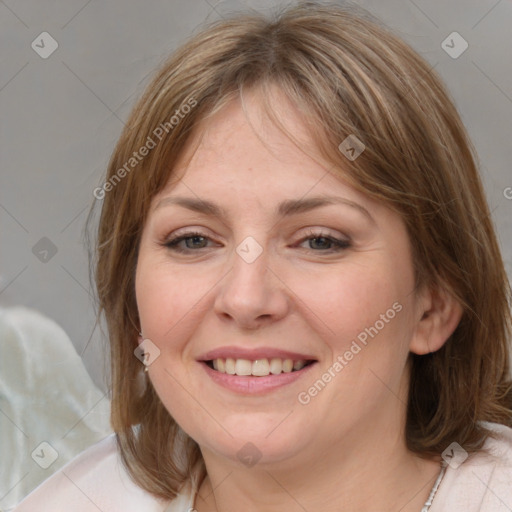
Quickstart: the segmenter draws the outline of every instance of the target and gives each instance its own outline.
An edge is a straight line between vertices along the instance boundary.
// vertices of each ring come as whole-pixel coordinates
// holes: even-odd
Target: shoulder
[[[188,486],[175,500],[169,501],[158,499],[135,484],[130,478],[123,465],[118,453],[115,433],[111,435],[87,449],[55,473],[32,492],[12,512],[51,512],[69,510],[76,512],[138,512],[187,512],[192,506],[193,498]]]
[[[431,508],[431,512],[440,512],[445,510],[471,512],[510,512],[512,508],[512,429],[503,425],[485,422],[484,424],[493,434],[487,438],[481,450],[468,456],[459,445],[454,445],[452,461],[448,465],[445,474]]]

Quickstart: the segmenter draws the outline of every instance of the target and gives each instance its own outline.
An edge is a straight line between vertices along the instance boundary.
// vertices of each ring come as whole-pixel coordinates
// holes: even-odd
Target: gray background
[[[95,201],[92,192],[101,182],[110,155],[130,109],[148,81],[148,76],[163,59],[206,21],[218,19],[234,9],[266,10],[288,2],[258,1],[171,0],[138,1],[62,0],[0,0],[1,65],[0,86],[1,123],[0,242],[0,306],[24,305],[39,310],[60,324],[69,335],[96,383],[104,390],[107,364],[102,336],[95,326],[95,315],[89,287],[87,253],[83,244],[83,229],[90,203]],[[511,145],[512,117],[512,3],[508,0],[363,0],[358,3],[380,17],[427,59],[443,77],[449,88],[480,156],[483,179],[509,274],[512,275],[512,203],[512,199]],[[470,46],[458,59],[451,58],[440,45],[454,31],[458,31]],[[30,45],[43,32],[48,32],[58,43],[58,49],[44,60]],[[41,248],[50,250],[45,260]],[[52,256],[52,246],[58,251]]]

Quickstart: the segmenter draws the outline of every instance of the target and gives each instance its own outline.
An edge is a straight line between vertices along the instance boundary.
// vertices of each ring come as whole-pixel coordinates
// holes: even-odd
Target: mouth
[[[317,362],[316,360],[292,359],[289,358],[285,359],[275,357],[273,358],[262,358],[251,360],[252,359],[219,358],[203,361],[210,369],[218,373],[243,377],[265,377],[289,373],[296,373]]]
[[[269,346],[255,347],[251,348],[232,345],[230,346],[218,347],[200,355],[197,361],[213,383],[235,393],[243,395],[262,396],[279,389],[287,387],[300,380],[304,380],[307,374],[311,372],[319,361],[310,353],[304,352],[294,352]]]

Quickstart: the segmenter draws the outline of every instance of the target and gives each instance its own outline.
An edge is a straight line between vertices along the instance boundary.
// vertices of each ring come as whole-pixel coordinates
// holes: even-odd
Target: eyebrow
[[[281,202],[278,206],[276,212],[278,216],[282,218],[310,211],[317,208],[329,205],[338,204],[342,204],[354,208],[364,215],[371,223],[376,224],[374,219],[365,207],[348,199],[336,196],[316,196],[303,199],[291,199]],[[226,218],[228,213],[220,206],[212,202],[207,200],[188,197],[174,196],[165,198],[158,202],[155,209],[170,205],[178,205],[193,211],[208,215]]]

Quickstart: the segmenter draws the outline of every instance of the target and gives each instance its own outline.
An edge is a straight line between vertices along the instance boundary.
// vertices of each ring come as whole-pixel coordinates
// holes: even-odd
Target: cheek
[[[136,277],[136,293],[137,305],[142,324],[145,329],[145,336],[151,333],[156,337],[161,337],[163,332],[168,331],[183,317],[192,310],[194,306],[200,299],[203,293],[196,279],[187,277],[187,273],[182,270],[175,271],[167,265],[142,256],[139,260]]]
[[[325,276],[319,276],[310,282],[302,280],[302,284],[297,280],[294,285],[305,304],[303,315],[308,314],[308,321],[321,336],[329,355],[322,366],[321,372],[329,383],[316,401],[314,406],[321,408],[330,403],[343,403],[343,406],[329,416],[335,425],[340,421],[344,421],[348,411],[353,411],[353,415],[370,413],[382,404],[394,399],[394,393],[398,393],[408,353],[408,343],[412,327],[410,311],[412,305],[406,280],[395,274],[388,268],[364,267],[347,265],[340,273],[326,272]],[[312,380],[308,385],[316,386]],[[312,388],[305,387],[305,392]]]
[[[315,274],[314,278],[295,277],[290,286],[301,300],[304,305],[304,312],[318,327],[318,331],[324,333],[332,348],[341,348],[377,322],[377,329],[384,331],[384,324],[388,333],[393,320],[399,316],[398,308],[403,310],[405,294],[404,280],[396,276],[389,267],[364,266],[359,264],[348,264],[336,271],[326,268],[325,272]],[[380,315],[384,315],[383,321]]]
[[[150,255],[150,257],[140,257],[135,282],[137,306],[144,335],[157,345],[161,351],[159,364],[155,364],[152,372],[155,377],[157,372],[166,368],[173,372],[181,373],[185,370],[183,363],[190,364],[191,352],[194,347],[190,340],[212,306],[210,294],[218,281],[211,269],[198,270],[197,268],[171,265],[167,262],[163,262]]]

